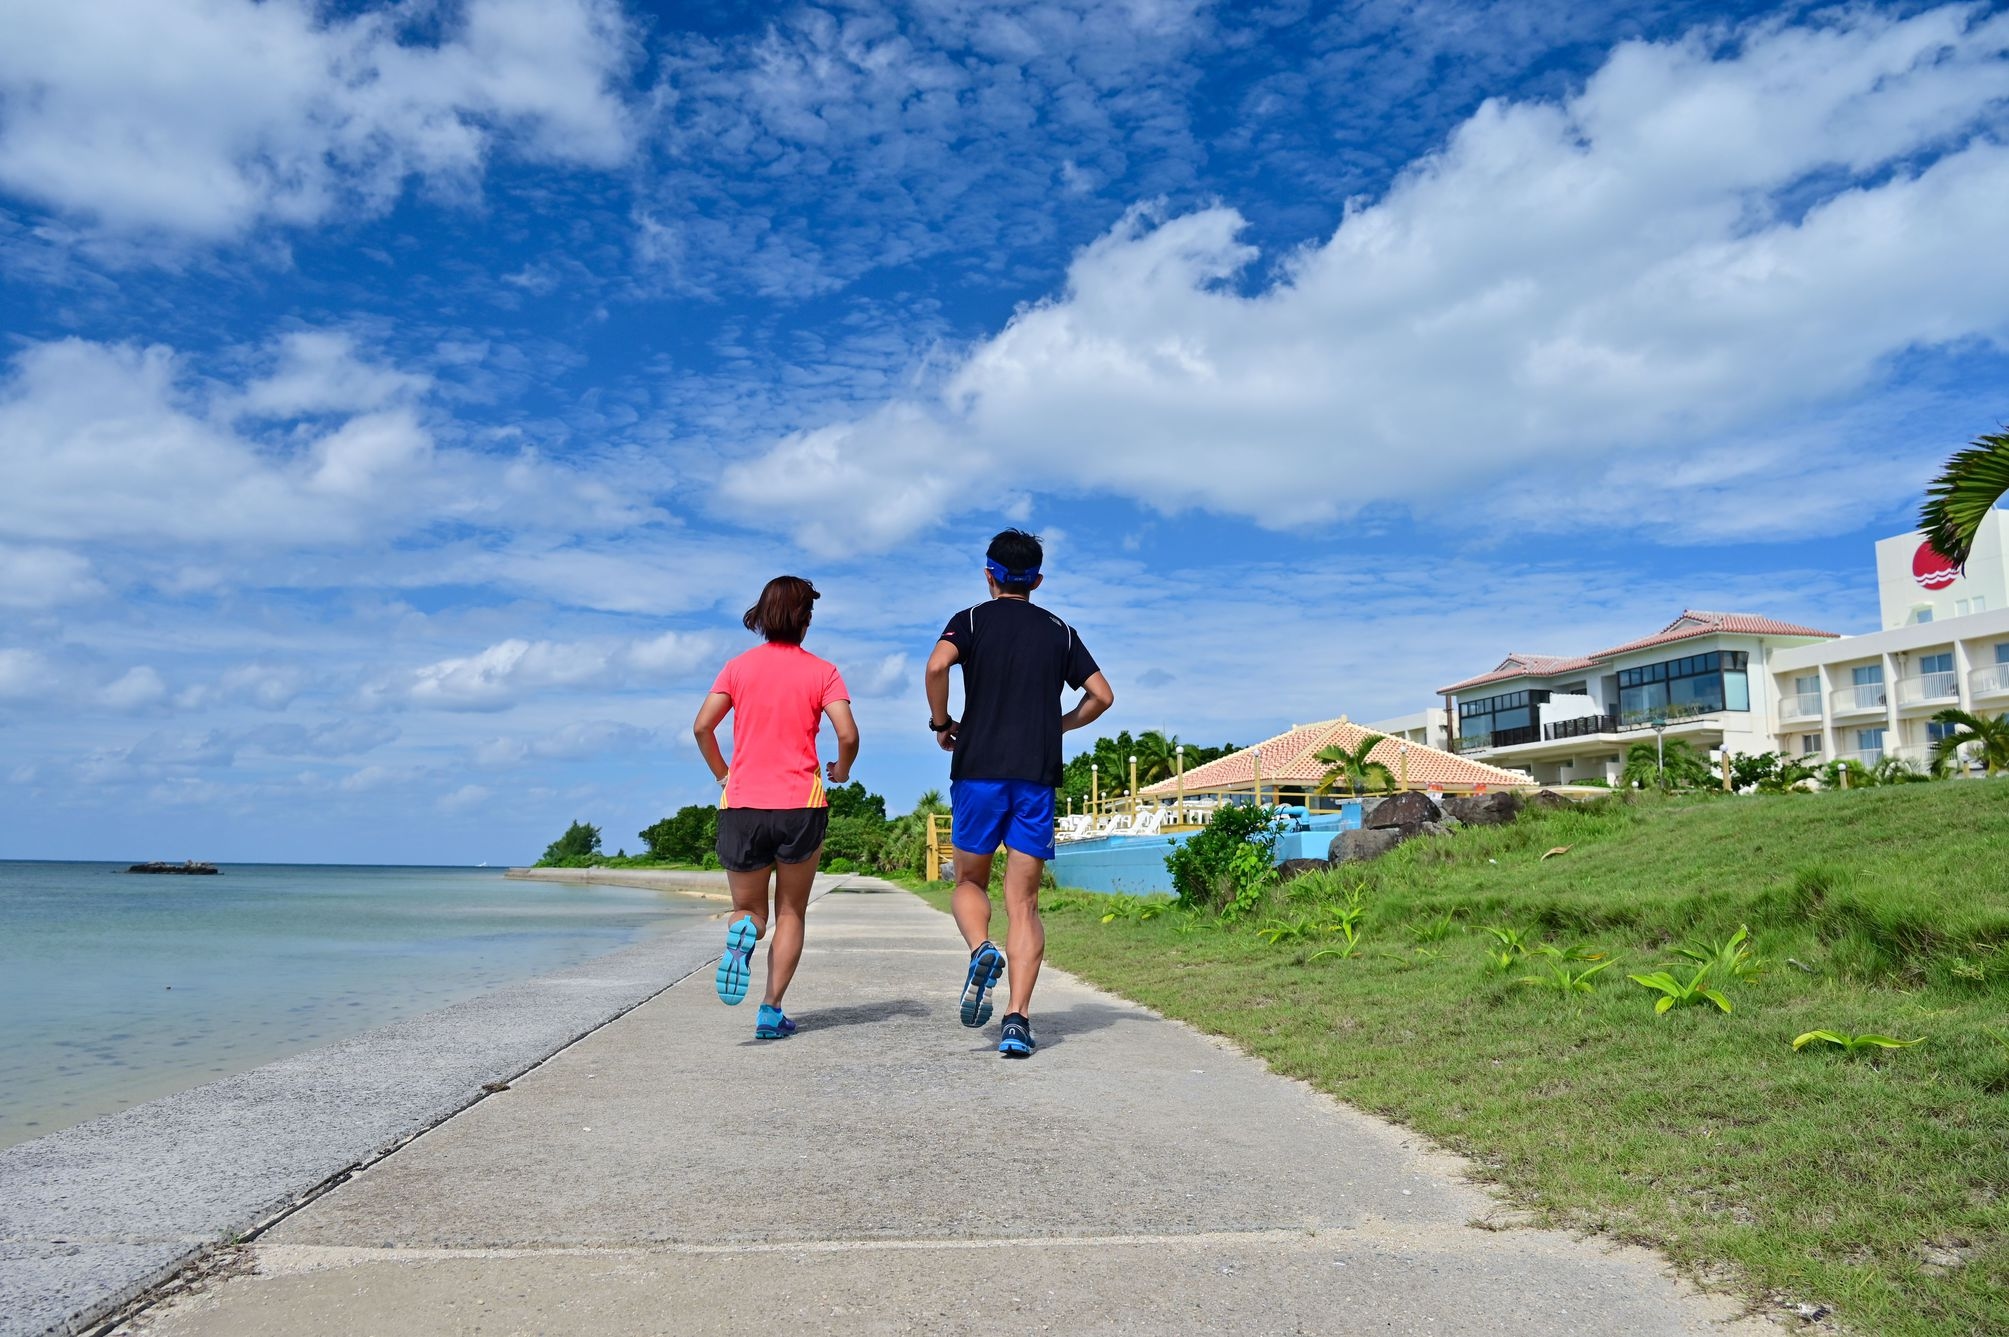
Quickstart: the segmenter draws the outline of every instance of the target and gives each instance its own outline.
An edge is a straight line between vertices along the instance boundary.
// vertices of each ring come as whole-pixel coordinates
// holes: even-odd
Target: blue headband
[[[986,557],[985,563],[987,571],[1001,585],[1029,585],[1039,578],[1040,570],[1037,566],[1023,571],[1015,571],[1007,568],[994,559]]]

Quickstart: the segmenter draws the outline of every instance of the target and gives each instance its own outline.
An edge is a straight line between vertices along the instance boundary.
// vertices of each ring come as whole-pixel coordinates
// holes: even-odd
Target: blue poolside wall
[[[1122,835],[1058,844],[1051,869],[1059,886],[1098,892],[1139,895],[1170,894],[1173,889],[1165,861],[1169,852],[1196,833],[1189,832],[1166,836],[1131,837]],[[1280,836],[1275,854],[1278,860],[1326,857],[1330,843],[1340,830],[1359,829],[1361,822],[1360,804],[1347,802],[1340,812],[1319,814],[1298,819]]]

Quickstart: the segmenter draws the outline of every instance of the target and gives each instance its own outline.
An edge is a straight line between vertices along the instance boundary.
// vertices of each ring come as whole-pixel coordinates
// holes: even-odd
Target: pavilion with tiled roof
[[[1327,747],[1355,748],[1373,732],[1343,716],[1335,720],[1295,726],[1281,734],[1185,772],[1182,780],[1168,779],[1143,788],[1142,798],[1163,800],[1182,792],[1188,797],[1230,793],[1257,794],[1259,801],[1275,802],[1292,795],[1309,794],[1323,779],[1328,768],[1316,756]],[[1398,783],[1414,789],[1437,787],[1446,792],[1465,793],[1531,785],[1530,777],[1523,772],[1505,769],[1420,744],[1385,737],[1368,753],[1368,759],[1385,765]]]

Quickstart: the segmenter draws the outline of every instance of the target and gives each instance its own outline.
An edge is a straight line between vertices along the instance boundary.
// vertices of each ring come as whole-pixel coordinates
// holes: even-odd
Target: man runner
[[[1113,690],[1074,630],[1059,618],[1031,604],[1029,595],[1042,584],[1043,549],[1038,537],[1010,528],[992,539],[985,558],[990,600],[954,614],[942,632],[925,671],[931,726],[944,750],[952,751],[951,795],[955,874],[952,913],[972,952],[959,1009],[964,1026],[981,1027],[993,1013],[989,993],[1009,963],[1009,1009],[1003,1020],[999,1053],[1008,1058],[1027,1058],[1037,1047],[1028,1014],[1045,943],[1036,900],[1044,863],[1054,856],[1055,792],[1062,779],[1061,735],[1089,724],[1113,705]],[[1007,848],[1004,888],[1009,928],[1003,954],[989,938],[991,907],[988,889],[998,845]],[[965,713],[959,722],[948,714],[950,668],[961,664]],[[1063,687],[1086,692],[1072,710],[1061,712]]]

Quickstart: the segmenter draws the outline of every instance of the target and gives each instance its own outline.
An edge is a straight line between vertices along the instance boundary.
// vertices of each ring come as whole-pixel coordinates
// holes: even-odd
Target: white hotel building
[[[1985,520],[1964,573],[1953,570],[1916,532],[1880,541],[1876,549],[1883,630],[1845,637],[1755,614],[1685,611],[1657,633],[1587,655],[1510,654],[1490,671],[1440,689],[1455,751],[1527,773],[1539,784],[1618,778],[1630,745],[1653,736],[1653,721],[1664,720],[1665,737],[1687,739],[1698,751],[1781,752],[1827,760],[1845,757],[1871,765],[1890,754],[1924,765],[1942,728],[1929,717],[1949,706],[1992,716],[2009,710],[2009,512],[1995,510]]]

